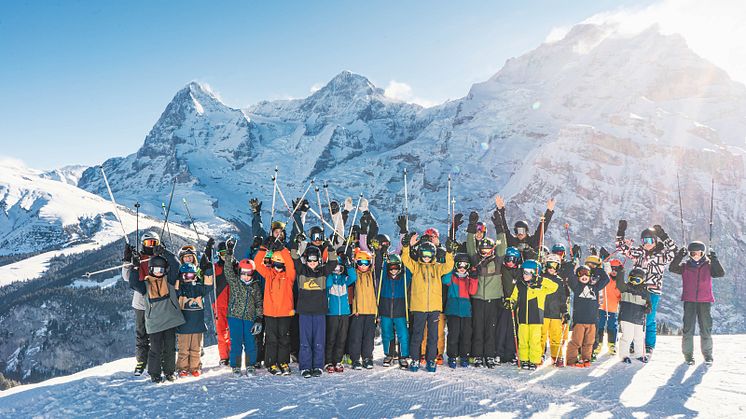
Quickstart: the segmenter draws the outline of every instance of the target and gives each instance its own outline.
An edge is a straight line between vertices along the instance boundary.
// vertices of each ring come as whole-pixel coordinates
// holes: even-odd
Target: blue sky
[[[137,150],[174,93],[191,80],[208,83],[229,106],[243,107],[264,99],[308,96],[312,87],[326,82],[344,68],[364,75],[384,89],[393,81],[406,84],[403,92],[410,100],[430,103],[463,97],[472,83],[485,80],[499,70],[506,59],[537,47],[552,29],[566,27],[603,11],[646,7],[651,1],[616,2],[599,0],[495,2],[485,1],[248,2],[130,1],[4,1],[0,7],[0,155],[20,159],[33,168],[49,168],[76,163],[94,165],[109,157],[126,155]]]

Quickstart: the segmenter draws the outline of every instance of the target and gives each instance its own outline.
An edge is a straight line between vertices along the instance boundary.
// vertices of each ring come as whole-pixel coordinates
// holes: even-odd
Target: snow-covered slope
[[[88,417],[110,415],[126,417],[175,417],[199,415],[209,417],[285,416],[304,417],[435,417],[472,416],[505,417],[588,417],[696,417],[739,418],[746,414],[746,358],[741,350],[746,336],[715,336],[715,364],[708,368],[701,364],[689,367],[681,362],[680,337],[660,337],[654,360],[646,365],[639,363],[626,365],[604,354],[591,369],[556,369],[547,365],[530,374],[507,366],[493,370],[440,368],[435,374],[415,373],[380,367],[381,352],[377,353],[374,371],[348,371],[309,380],[295,374],[290,377],[274,377],[261,370],[256,377],[235,379],[227,369],[217,367],[216,347],[207,347],[204,362],[206,372],[202,377],[181,379],[173,384],[152,385],[147,377],[132,378],[133,358],[122,359],[69,376],[56,378],[37,384],[18,386],[0,393],[0,417],[58,416]]]

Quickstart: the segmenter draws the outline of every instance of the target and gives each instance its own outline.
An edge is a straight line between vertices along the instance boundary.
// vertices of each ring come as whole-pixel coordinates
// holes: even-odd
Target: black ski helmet
[[[422,242],[417,250],[419,256],[420,262],[425,257],[430,257],[432,262],[434,262],[437,254],[437,250],[434,244],[430,242]]]
[[[520,227],[521,228],[525,230],[526,234],[528,234],[529,228],[528,223],[524,220],[518,220],[514,225],[514,233],[518,235],[517,231]]]
[[[703,242],[699,241],[692,241],[692,242],[688,244],[687,249],[689,252],[698,251],[705,253],[706,249],[706,245]]]
[[[309,237],[310,241],[323,241],[324,237],[322,228],[318,226],[315,226],[310,229],[309,233]]]
[[[159,255],[157,255],[152,257],[148,260],[148,264],[149,274],[153,275],[153,268],[160,268],[164,269],[164,273],[167,273],[169,265],[167,259]]]
[[[389,236],[385,234],[378,234],[376,237],[377,242],[378,240],[379,245],[384,246],[384,243],[386,243],[386,246],[390,246],[391,242],[391,240]]]
[[[460,263],[461,264],[466,263],[467,265],[467,270],[470,266],[471,268],[471,263],[470,259],[466,253],[457,253],[454,257],[454,269],[458,269]]]
[[[322,261],[322,252],[318,247],[310,245],[311,246],[307,246],[303,254],[306,262],[311,262],[315,261],[321,263]]]
[[[642,231],[641,234],[641,239],[650,238],[654,238],[654,240],[657,236],[656,235],[655,229],[651,227],[652,228],[647,228]]]

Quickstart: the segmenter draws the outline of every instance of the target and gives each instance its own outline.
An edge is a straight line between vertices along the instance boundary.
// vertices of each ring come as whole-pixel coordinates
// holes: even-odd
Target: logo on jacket
[[[338,297],[342,297],[347,295],[347,286],[345,285],[341,285],[335,284],[330,287],[329,292],[330,295],[333,295]]]
[[[597,297],[595,292],[592,287],[587,286],[586,285],[578,297],[582,298],[593,299],[593,300],[597,299]]]

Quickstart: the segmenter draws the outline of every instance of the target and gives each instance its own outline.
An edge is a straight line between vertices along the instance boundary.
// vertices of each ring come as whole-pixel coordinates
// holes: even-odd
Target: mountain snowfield
[[[548,198],[557,197],[556,215],[547,231],[547,243],[568,242],[566,222],[572,243],[612,246],[618,218],[630,220],[629,236],[635,239],[648,225],[661,224],[680,245],[693,238],[708,241],[711,179],[715,179],[714,245],[727,271],[726,278],[715,281],[714,329],[718,333],[746,333],[746,315],[743,265],[737,262],[746,249],[744,216],[746,133],[746,86],[731,80],[725,72],[693,53],[679,35],[662,35],[655,26],[634,35],[621,34],[614,25],[579,24],[563,37],[510,60],[490,79],[473,85],[465,97],[429,108],[392,99],[363,76],[345,70],[307,98],[261,102],[242,110],[225,105],[209,88],[193,81],[176,93],[136,153],[102,162],[131,239],[136,225],[133,203],[141,202],[140,229],[160,228],[172,185],[176,185],[170,220],[176,241],[195,238],[182,199],[186,199],[202,237],[238,234],[240,251],[249,243],[250,197],[261,198],[267,225],[272,201],[272,174],[279,168],[278,183],[288,201],[300,196],[314,178],[318,186],[327,181],[333,201],[364,194],[384,232],[395,235],[394,218],[403,211],[403,170],[408,170],[410,226],[447,228],[447,179],[450,174],[457,213],[477,210],[488,221],[498,193],[507,201],[509,223],[522,218],[536,224]],[[93,299],[96,283],[101,287],[101,307],[129,292],[107,272],[82,283],[80,273],[118,264],[122,233],[98,167],[69,167],[43,172],[0,160],[0,333],[15,333],[12,339],[0,339],[0,372],[14,379],[35,380],[91,365],[67,356],[73,345],[44,359],[37,349],[51,343],[49,336],[24,337],[15,324],[32,310],[38,325],[56,322],[38,306],[76,305],[66,290],[54,302],[42,292],[72,288]],[[681,322],[680,278],[666,275],[658,322],[676,331]],[[114,334],[129,327],[128,298],[122,298],[117,319],[97,319]],[[130,348],[113,348],[94,360],[103,363],[126,355]],[[679,218],[677,174],[680,178],[685,230],[682,234]],[[288,214],[278,196],[276,218],[285,219]],[[71,318],[81,314],[70,308],[65,314]],[[38,370],[47,361],[56,367]],[[306,225],[317,224],[309,213]],[[314,191],[309,196],[317,207]]]
[[[679,337],[660,337],[654,359],[646,365],[637,362],[627,365],[604,353],[593,367],[588,369],[543,367],[530,373],[507,365],[493,370],[472,368],[452,370],[443,366],[435,373],[401,371],[394,367],[384,368],[379,365],[383,355],[377,345],[376,366],[372,371],[346,371],[340,374],[325,374],[319,379],[303,379],[296,373],[289,377],[275,377],[262,370],[256,376],[235,378],[228,368],[217,366],[218,356],[215,346],[207,347],[204,359],[205,373],[200,377],[179,379],[174,383],[155,385],[146,377],[135,378],[131,374],[134,358],[121,359],[68,376],[51,379],[41,383],[18,386],[0,393],[0,417],[183,417],[196,415],[207,417],[387,417],[450,417],[473,416],[499,417],[693,417],[741,418],[746,414],[746,377],[743,367],[746,357],[741,349],[746,340],[744,335],[714,336],[715,364],[709,368],[700,363],[692,367],[682,363]]]

